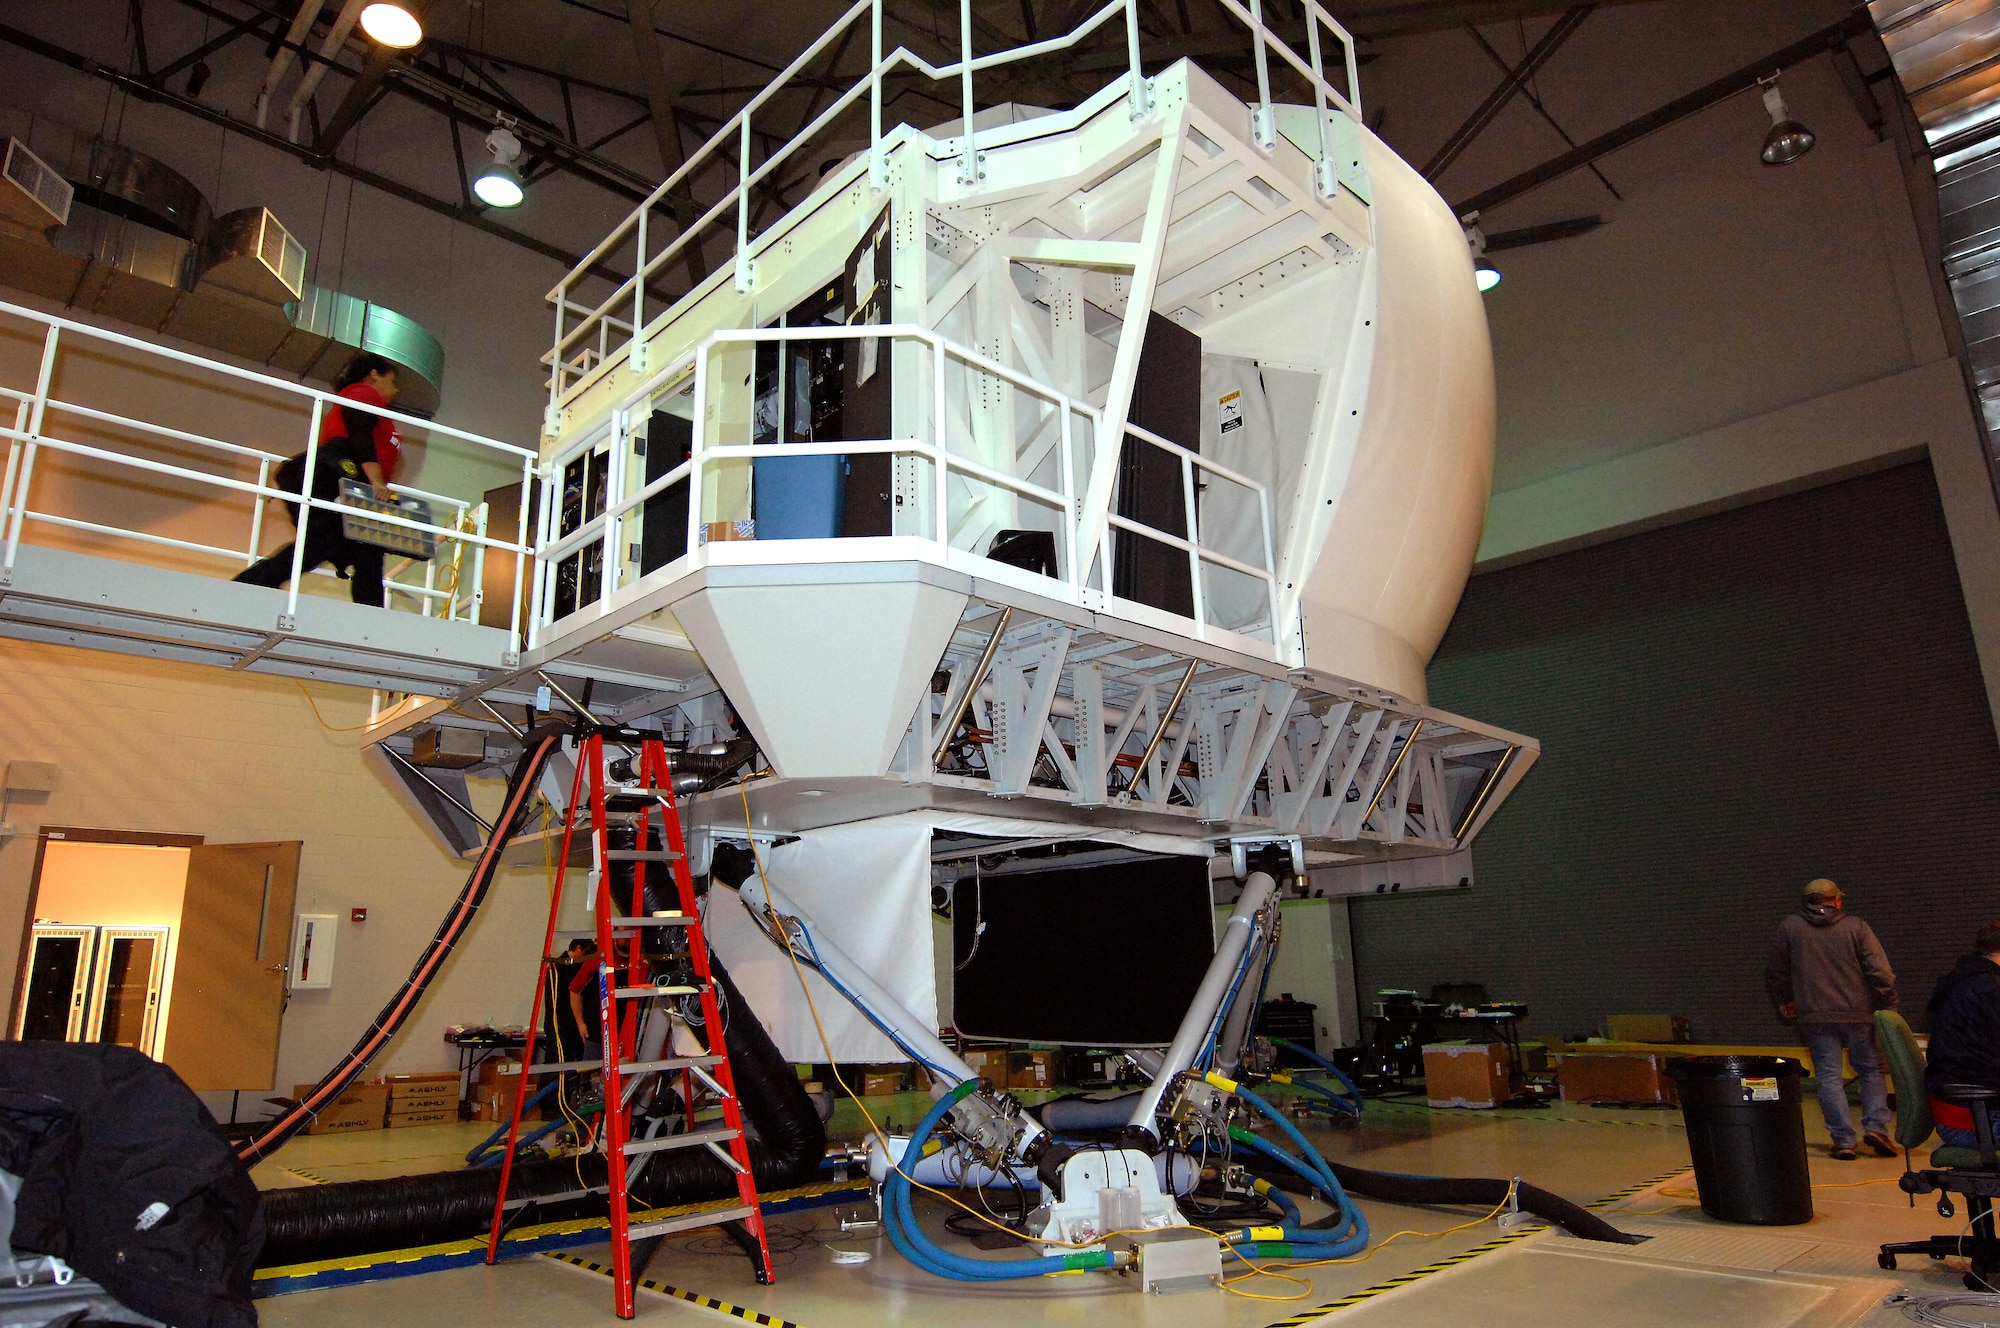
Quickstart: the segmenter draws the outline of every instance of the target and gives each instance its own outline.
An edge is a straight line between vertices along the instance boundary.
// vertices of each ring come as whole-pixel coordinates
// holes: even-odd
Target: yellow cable
[[[1514,1197],[1516,1186],[1510,1183],[1508,1194],[1492,1209],[1480,1217],[1436,1232],[1409,1230],[1399,1231],[1374,1244],[1362,1255],[1290,1263],[1286,1266],[1294,1269],[1364,1262],[1396,1240],[1406,1236],[1424,1239],[1435,1239],[1472,1228],[1492,1219],[1508,1208]],[[1238,1280],[1248,1275],[1239,1275]]]
[[[797,956],[793,942],[781,919],[777,921],[783,942],[823,1047],[829,1057],[829,1069],[840,1088],[853,1100],[876,1137],[881,1140],[885,1158],[892,1158],[889,1137],[867,1108],[861,1096],[854,1093],[841,1076],[827,1035]],[[915,1180],[896,1160],[888,1164],[914,1187],[940,1198],[1000,1231],[1026,1243],[1084,1249],[1106,1242],[1113,1236],[1147,1234],[1145,1229],[1109,1232],[1094,1241],[1074,1242],[1032,1237],[1006,1226],[951,1195]],[[751,827],[746,778],[739,786],[744,809],[746,830],[757,871],[768,895],[770,887]],[[761,777],[769,772],[759,772],[749,778]],[[1182,1224],[1189,1229],[1204,1229]]]
[[[331,732],[341,733],[361,731],[371,726],[368,722],[355,726],[348,727],[336,726],[328,723],[319,709],[316,702],[300,680],[294,678],[292,680],[307,701],[321,727]]]

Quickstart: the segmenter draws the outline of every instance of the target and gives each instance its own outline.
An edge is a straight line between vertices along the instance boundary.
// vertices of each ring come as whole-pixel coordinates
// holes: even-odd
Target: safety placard
[[[1746,1101],[1776,1101],[1780,1096],[1777,1077],[1745,1077],[1741,1081]]]
[[[1242,394],[1239,389],[1219,398],[1217,413],[1219,432],[1226,433],[1243,426],[1242,409]]]

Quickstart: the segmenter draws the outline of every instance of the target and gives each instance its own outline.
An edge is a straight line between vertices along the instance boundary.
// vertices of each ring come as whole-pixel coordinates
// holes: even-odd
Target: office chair
[[[1935,1092],[1940,1100],[1965,1105],[1974,1117],[1977,1148],[1942,1146],[1930,1153],[1931,1167],[1914,1171],[1909,1164],[1910,1151],[1928,1141],[1934,1132],[1923,1054],[1905,1020],[1893,1010],[1875,1013],[1876,1031],[1897,1090],[1895,1139],[1904,1149],[1906,1169],[1898,1184],[1909,1195],[1938,1193],[1937,1212],[1946,1219],[1955,1216],[1952,1194],[1965,1196],[1969,1220],[1966,1232],[1918,1241],[1884,1243],[1877,1260],[1883,1269],[1896,1269],[1898,1255],[1924,1255],[1937,1260],[1952,1255],[1969,1257],[1973,1269],[1963,1279],[1970,1290],[1993,1291],[2000,1283],[2000,1233],[1995,1232],[1992,1199],[2000,1194],[2000,1157],[1996,1157],[1991,1108],[2000,1100],[2000,1088],[1965,1084],[1941,1084]]]

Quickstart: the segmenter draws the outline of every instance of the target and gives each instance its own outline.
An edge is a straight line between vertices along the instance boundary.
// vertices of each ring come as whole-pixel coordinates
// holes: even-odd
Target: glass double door
[[[13,1032],[15,1039],[115,1043],[154,1056],[169,930],[164,927],[76,925],[38,922],[31,928],[26,987]]]

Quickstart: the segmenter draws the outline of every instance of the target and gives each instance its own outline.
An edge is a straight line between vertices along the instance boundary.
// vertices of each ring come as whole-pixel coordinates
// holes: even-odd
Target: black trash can
[[[1671,1059],[1666,1067],[1678,1090],[1703,1211],[1720,1221],[1760,1225],[1795,1225],[1809,1222],[1814,1216],[1802,1112],[1802,1066],[1788,1058],[1752,1056],[1702,1056]]]

